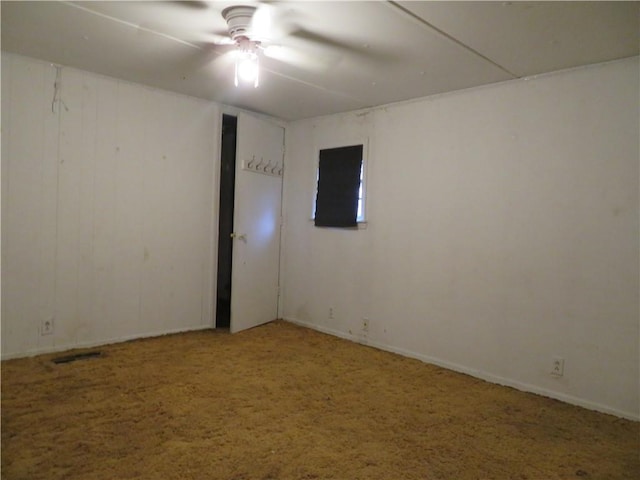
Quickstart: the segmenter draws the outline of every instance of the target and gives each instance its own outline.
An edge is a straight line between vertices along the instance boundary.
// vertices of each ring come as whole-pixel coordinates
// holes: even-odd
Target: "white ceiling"
[[[2,2],[1,7],[2,49],[59,64],[195,96],[289,120],[358,109],[631,56],[639,55],[640,2],[383,2],[323,1],[268,2],[293,32],[275,42],[290,49],[298,56],[293,64],[262,57],[261,62],[261,85],[257,88],[233,85],[233,66],[221,55],[230,48],[213,45],[211,33],[224,33],[227,27],[220,13],[228,5],[257,3],[241,0],[234,2],[179,1]]]

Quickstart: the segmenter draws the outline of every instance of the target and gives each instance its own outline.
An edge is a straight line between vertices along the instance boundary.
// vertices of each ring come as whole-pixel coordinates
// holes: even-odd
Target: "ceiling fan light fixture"
[[[253,83],[254,88],[257,88],[259,84],[259,59],[256,52],[248,50],[239,50],[236,56],[235,65],[235,86],[237,87],[240,82],[248,84]]]

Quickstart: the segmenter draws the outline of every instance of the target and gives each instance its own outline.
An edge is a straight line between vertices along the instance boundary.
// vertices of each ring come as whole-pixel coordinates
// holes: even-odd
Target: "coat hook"
[[[258,170],[261,166],[263,163],[263,156],[262,158],[261,156],[260,161],[256,166],[255,164],[255,170]]]
[[[267,173],[269,168],[271,165],[271,160],[269,160],[267,164],[263,167],[263,171],[266,173]]]
[[[252,160],[248,161],[247,166],[248,169],[251,169],[253,164],[255,161],[255,156],[256,155],[252,156]]]

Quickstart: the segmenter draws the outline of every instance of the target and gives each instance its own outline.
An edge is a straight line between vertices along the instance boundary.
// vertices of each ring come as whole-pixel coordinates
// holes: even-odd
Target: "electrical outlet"
[[[362,322],[362,328],[364,332],[368,332],[369,328],[369,319],[365,317],[363,317]]]
[[[560,377],[563,376],[564,370],[564,358],[556,356],[552,358],[552,366],[550,374],[554,376]]]
[[[41,335],[50,335],[54,333],[54,321],[53,317],[49,317],[49,318],[44,319],[41,324]]]
[[[328,317],[329,319],[333,319],[334,317],[334,313],[333,308],[329,308]]]

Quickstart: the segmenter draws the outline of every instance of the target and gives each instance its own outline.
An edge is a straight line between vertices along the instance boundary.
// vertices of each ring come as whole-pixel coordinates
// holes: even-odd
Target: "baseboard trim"
[[[114,338],[105,340],[88,342],[81,342],[76,344],[37,348],[23,352],[8,354],[2,354],[0,358],[2,361],[11,359],[31,357],[39,355],[68,351],[77,349],[90,348],[146,338],[160,337],[166,335],[211,329],[211,325],[200,326],[174,329],[160,332],[138,334]]]
[[[636,421],[640,421],[640,413],[623,411],[577,397],[553,391],[534,385],[502,377],[426,355],[389,345],[373,341],[368,338],[351,334],[338,330],[302,321],[285,316],[285,321],[314,330],[368,346],[418,360],[487,381],[492,383],[513,388],[518,390],[543,396],[591,410],[613,415],[618,417]]]

